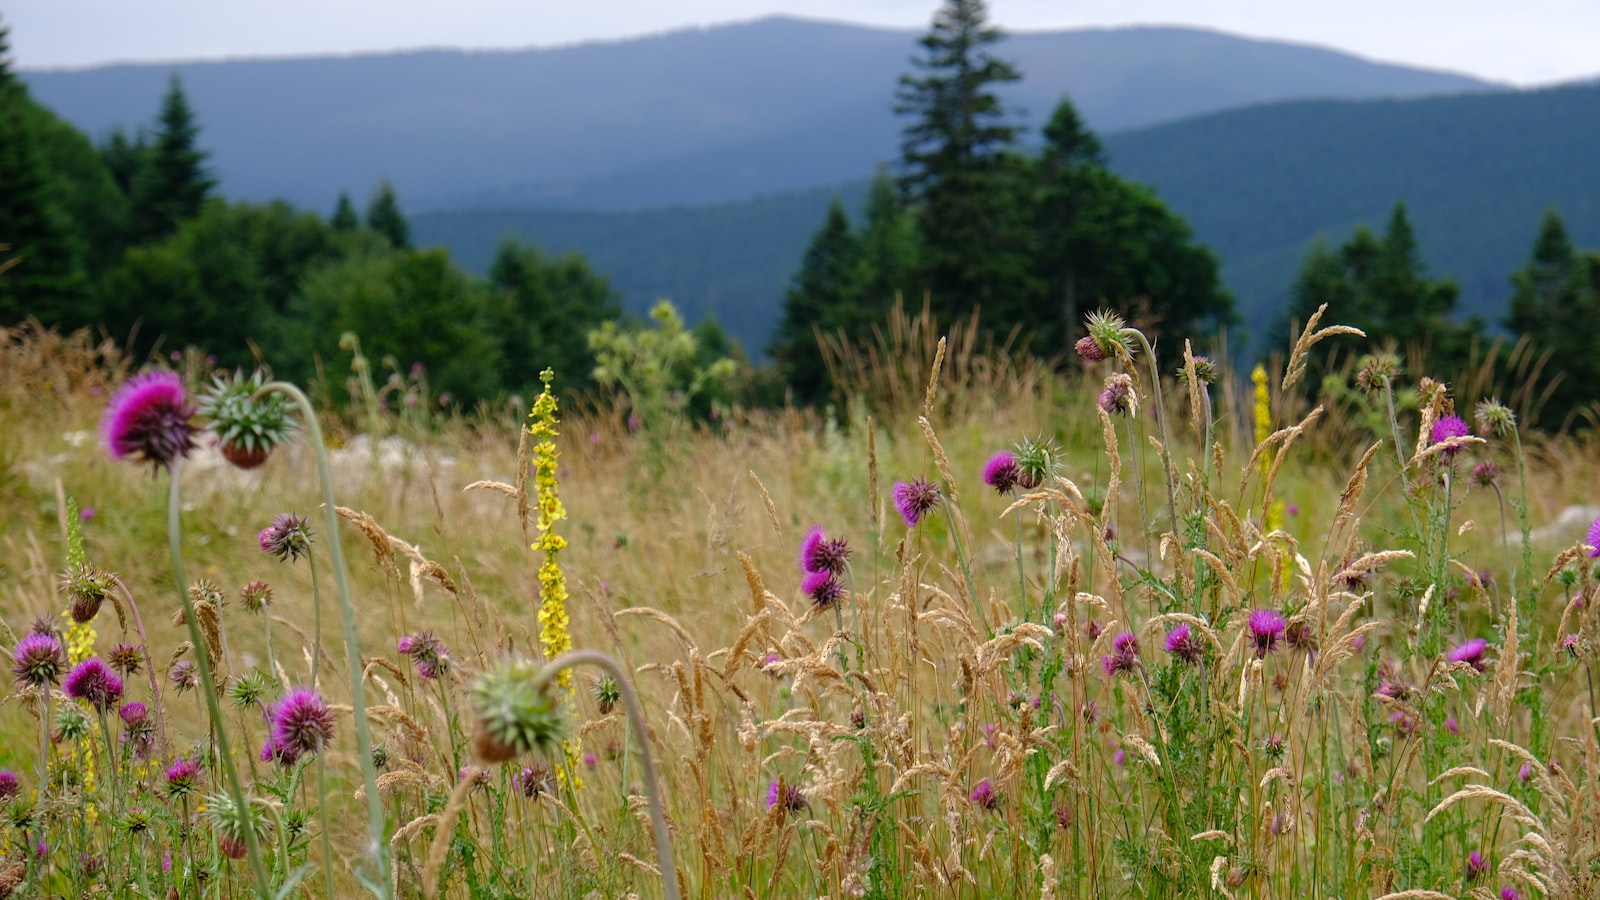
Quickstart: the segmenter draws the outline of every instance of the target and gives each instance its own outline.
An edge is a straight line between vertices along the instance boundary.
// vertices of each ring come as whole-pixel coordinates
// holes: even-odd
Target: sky
[[[938,0],[443,0],[6,0],[0,19],[10,26],[13,56],[20,68],[82,67],[108,63],[371,52],[428,47],[494,49],[550,46],[633,37],[672,29],[747,20],[774,14],[918,29],[926,27]],[[1521,86],[1600,76],[1600,0],[1202,0],[990,0],[991,21],[1012,31],[1145,24],[1195,25],[1242,35],[1322,45],[1378,60],[1452,71]]]

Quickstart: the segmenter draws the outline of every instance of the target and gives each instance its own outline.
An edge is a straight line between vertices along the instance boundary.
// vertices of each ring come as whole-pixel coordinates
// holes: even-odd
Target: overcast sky
[[[926,25],[938,0],[454,0],[6,0],[0,15],[11,28],[12,53],[22,68],[75,67],[122,61],[154,61],[363,52],[422,47],[511,48],[622,38],[688,26],[745,20],[775,13],[920,29]],[[992,20],[1010,30],[1141,24],[1187,24],[1252,36],[1319,44],[1376,59],[1455,71],[1525,86],[1600,75],[1600,0],[1200,0],[990,0]]]

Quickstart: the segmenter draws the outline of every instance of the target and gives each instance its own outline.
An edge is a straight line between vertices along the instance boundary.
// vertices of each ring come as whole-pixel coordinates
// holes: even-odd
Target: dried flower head
[[[34,631],[23,637],[13,651],[13,670],[17,679],[32,687],[38,688],[57,683],[66,662],[65,651],[59,639],[52,634]]]
[[[198,410],[199,414],[209,419],[208,429],[216,436],[220,452],[231,463],[241,469],[253,469],[265,462],[272,450],[290,441],[295,428],[285,397],[277,393],[258,396],[267,382],[265,374],[257,369],[249,379],[238,371],[226,376],[216,376],[201,399]]]
[[[926,479],[920,476],[909,482],[898,481],[894,484],[892,492],[893,500],[897,510],[908,527],[914,527],[941,502],[941,494],[938,488]]]
[[[1471,473],[1472,481],[1480,487],[1492,487],[1497,484],[1500,473],[1500,467],[1492,461],[1486,460],[1475,465]]]
[[[1099,407],[1109,415],[1126,414],[1132,416],[1138,413],[1138,398],[1135,391],[1132,378],[1126,373],[1118,373],[1106,378],[1104,388],[1098,399]]]
[[[273,589],[266,583],[259,580],[252,580],[241,589],[241,604],[245,610],[253,614],[260,614],[271,604],[273,597]]]
[[[190,421],[194,412],[178,374],[168,371],[150,371],[128,380],[113,395],[105,411],[101,425],[101,436],[110,456],[119,460],[128,458],[151,463],[154,471],[167,467],[197,448],[193,437],[197,429]]]
[[[97,657],[89,657],[78,664],[67,676],[62,685],[68,696],[88,703],[100,712],[105,712],[118,703],[123,695],[123,684],[120,678]]]
[[[1463,663],[1469,665],[1480,673],[1486,671],[1487,663],[1483,658],[1488,642],[1482,638],[1473,638],[1453,648],[1447,655],[1448,660],[1455,663]]]
[[[1007,494],[1017,487],[1021,479],[1021,470],[1013,453],[1007,450],[1002,450],[995,453],[985,464],[982,475],[984,483],[994,488],[997,494]]]
[[[471,701],[475,716],[474,742],[479,757],[487,762],[503,762],[519,754],[547,748],[559,742],[565,730],[560,704],[548,684],[539,679],[539,666],[527,660],[509,659],[481,673],[472,684]]]
[[[172,664],[168,672],[168,677],[170,682],[180,694],[193,689],[199,684],[198,669],[195,663],[189,660],[181,660]]]
[[[1252,612],[1248,620],[1248,626],[1258,659],[1264,657],[1273,651],[1284,634],[1287,626],[1284,617],[1275,611],[1266,609],[1257,609]]]
[[[107,653],[107,660],[114,670],[124,677],[139,673],[143,657],[138,647],[127,643],[118,643]]]
[[[273,709],[271,720],[271,734],[274,745],[280,752],[291,753],[297,758],[316,754],[332,744],[334,729],[334,717],[324,701],[315,692],[308,690],[297,690],[284,697]]]
[[[314,534],[308,527],[307,519],[291,513],[284,513],[276,517],[272,525],[262,530],[258,536],[259,545],[263,551],[276,557],[281,561],[290,561],[308,554],[311,540]]]

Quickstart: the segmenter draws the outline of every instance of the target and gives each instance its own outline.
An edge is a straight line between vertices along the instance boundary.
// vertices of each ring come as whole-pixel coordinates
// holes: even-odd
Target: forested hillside
[[[527,205],[620,209],[727,201],[863,178],[897,155],[897,126],[888,90],[915,49],[915,32],[771,17],[742,24],[680,31],[627,41],[510,52],[419,51],[384,55],[122,66],[25,73],[33,96],[99,141],[118,125],[132,133],[159,99],[171,73],[181,75],[202,121],[225,196],[328,208],[340,191],[363,192],[376,178],[389,177],[416,208]],[[1410,96],[1491,88],[1476,79],[1376,63],[1328,50],[1175,27],[1021,33],[1008,40],[1004,53],[1030,76],[1002,92],[1006,105],[1026,111],[1036,127],[1068,92],[1093,129],[1108,132],[1251,103],[1287,98]]]
[[[1259,106],[1108,136],[1104,141],[1111,170],[1152,187],[1222,259],[1224,279],[1257,337],[1286,302],[1296,270],[1318,235],[1335,244],[1363,221],[1380,227],[1397,201],[1405,201],[1425,259],[1435,273],[1451,275],[1460,283],[1462,311],[1501,315],[1512,290],[1508,274],[1524,259],[1545,207],[1558,207],[1579,246],[1600,245],[1600,241],[1600,84],[1538,90],[1396,101],[1310,101]],[[578,249],[610,272],[627,308],[641,311],[655,296],[672,296],[691,318],[711,307],[747,346],[761,347],[777,319],[779,302],[809,237],[836,192],[854,212],[867,194],[865,181],[836,188],[776,196],[736,204],[633,213],[580,213],[557,210],[462,211],[415,216],[418,240],[446,244],[468,267],[481,268],[499,237],[515,232],[555,249]],[[697,247],[716,247],[716,256],[693,256]]]

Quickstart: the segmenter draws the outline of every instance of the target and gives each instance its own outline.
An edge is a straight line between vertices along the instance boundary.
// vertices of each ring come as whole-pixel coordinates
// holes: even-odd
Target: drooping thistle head
[[[143,657],[138,647],[125,642],[114,645],[107,655],[107,660],[113,669],[123,676],[127,677],[138,673],[142,664]]]
[[[168,671],[169,681],[180,694],[195,688],[199,684],[198,669],[195,663],[189,660],[180,660],[172,664]]]
[[[200,400],[198,413],[209,420],[207,429],[217,436],[220,453],[240,469],[253,469],[264,463],[274,449],[287,443],[292,439],[295,428],[285,396],[277,393],[258,396],[266,381],[266,375],[258,369],[247,379],[239,370],[227,376],[217,375]]]
[[[85,564],[78,564],[70,567],[62,576],[60,586],[68,596],[70,617],[77,623],[85,625],[95,617],[106,599],[115,586],[115,579],[111,574],[98,567]]]
[[[400,653],[410,658],[422,678],[435,681],[450,670],[451,658],[438,637],[428,630],[422,630],[413,635],[408,635],[398,639],[397,648]]]
[[[1131,360],[1134,346],[1126,332],[1126,322],[1117,314],[1108,310],[1099,310],[1088,315],[1086,321],[1087,335],[1076,343],[1075,348],[1082,358],[1095,362],[1111,358],[1123,361]]]
[[[175,372],[160,370],[144,373],[128,380],[114,393],[104,413],[100,430],[106,449],[113,458],[149,462],[155,472],[185,457],[197,447],[193,437],[197,430],[191,421],[194,411],[180,378]]]
[[[829,538],[821,525],[813,525],[802,541],[799,554],[799,564],[802,575],[817,572],[825,572],[840,576],[845,570],[851,553],[846,540],[842,538]]]
[[[513,788],[526,799],[538,799],[542,794],[550,794],[553,782],[551,770],[546,766],[536,762],[519,770],[513,777]]]
[[[844,597],[845,591],[843,583],[832,573],[825,571],[814,571],[806,574],[801,583],[802,591],[811,598],[816,609],[825,610],[832,608]]]
[[[1060,463],[1060,455],[1053,442],[1047,438],[1023,437],[1014,447],[1014,455],[1018,470],[1018,486],[1026,490],[1032,490],[1058,474]]]
[[[1136,671],[1139,665],[1139,647],[1137,636],[1130,630],[1118,634],[1112,641],[1112,653],[1101,658],[1101,664],[1107,675],[1113,677],[1118,674]]]
[[[271,587],[265,582],[258,580],[252,580],[241,589],[241,604],[245,610],[253,614],[262,614],[273,598],[273,592]]]
[[[548,748],[558,743],[564,735],[565,724],[559,702],[548,682],[539,679],[540,666],[526,659],[507,659],[478,675],[471,686],[471,702],[475,715],[474,744],[480,758],[488,763],[503,762],[520,754]]]
[[[1131,416],[1136,416],[1138,411],[1138,397],[1131,377],[1125,373],[1116,373],[1105,380],[1104,389],[1098,398],[1098,405],[1109,415],[1125,414]]]
[[[997,494],[1008,494],[1020,484],[1022,473],[1015,456],[1010,450],[1001,450],[992,455],[984,466],[982,475],[984,483],[993,488]]]
[[[593,687],[593,697],[600,715],[609,715],[620,701],[620,689],[616,680],[611,675],[602,675],[595,680]]]

